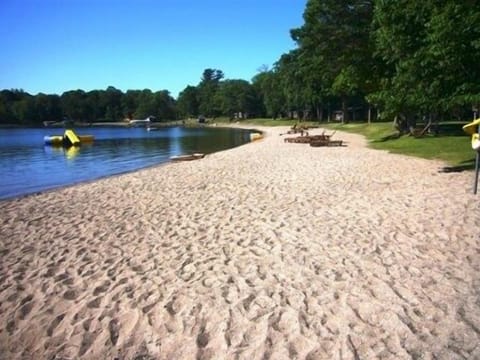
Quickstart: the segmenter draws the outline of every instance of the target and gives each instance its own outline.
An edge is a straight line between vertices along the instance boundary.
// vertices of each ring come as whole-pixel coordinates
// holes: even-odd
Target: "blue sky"
[[[22,89],[32,94],[40,93],[59,94],[69,90],[81,89],[87,91],[113,86],[123,91],[134,89],[169,90],[174,97],[188,85],[197,85],[205,68],[221,69],[227,79],[244,79],[250,81],[262,65],[272,66],[283,54],[295,48],[295,43],[291,40],[289,30],[303,24],[302,16],[307,0],[0,0],[0,16],[2,20],[0,27],[0,89]]]

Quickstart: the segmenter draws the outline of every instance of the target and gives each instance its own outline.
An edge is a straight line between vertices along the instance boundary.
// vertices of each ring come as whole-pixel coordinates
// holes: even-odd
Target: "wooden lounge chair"
[[[311,137],[309,136],[297,136],[299,137],[294,137],[286,138],[285,137],[284,142],[295,143],[308,143],[311,141]]]
[[[321,133],[323,134],[315,135],[310,135],[294,137],[285,138],[283,142],[296,143],[310,143],[316,141],[330,141],[335,132],[331,134],[325,134],[325,132]]]
[[[343,141],[341,140],[335,140],[325,139],[323,140],[313,140],[310,142],[310,146],[314,147],[329,146],[341,146],[343,145]]]

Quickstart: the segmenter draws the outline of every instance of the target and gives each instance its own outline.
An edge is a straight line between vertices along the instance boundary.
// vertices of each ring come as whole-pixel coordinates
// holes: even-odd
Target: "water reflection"
[[[83,128],[74,130],[78,135],[95,135],[94,143],[71,148],[44,146],[43,139],[45,135],[58,135],[64,133],[62,129],[0,129],[0,168],[2,172],[0,179],[0,199],[11,197],[115,174],[132,171],[137,169],[167,162],[171,156],[193,153],[210,153],[223,150],[249,142],[249,131],[245,130],[220,128],[191,128],[172,127],[150,132],[143,128]]]
[[[72,146],[67,148],[59,146],[44,146],[44,151],[47,155],[51,156],[55,156],[64,155],[68,160],[72,160],[77,156],[80,154],[81,149],[92,145],[82,145],[82,147],[76,146]]]

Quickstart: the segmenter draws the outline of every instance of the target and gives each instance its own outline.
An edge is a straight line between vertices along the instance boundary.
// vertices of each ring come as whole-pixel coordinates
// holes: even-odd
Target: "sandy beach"
[[[265,139],[189,162],[174,163],[0,203],[0,359],[136,359],[480,359],[480,195],[472,195],[473,172],[440,172],[446,164],[368,149],[362,136],[337,132],[334,137],[346,141],[343,147],[318,147],[284,142],[286,128],[258,128],[265,132]]]

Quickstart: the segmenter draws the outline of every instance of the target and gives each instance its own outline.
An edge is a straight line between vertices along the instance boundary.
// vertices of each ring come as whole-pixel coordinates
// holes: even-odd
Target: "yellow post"
[[[477,194],[479,174],[480,168],[480,118],[462,127],[466,133],[471,135],[471,139],[472,149],[476,150],[475,169],[475,177],[473,191],[474,194]]]

